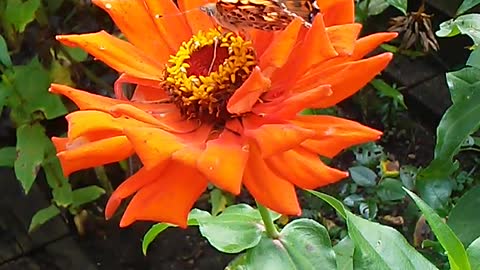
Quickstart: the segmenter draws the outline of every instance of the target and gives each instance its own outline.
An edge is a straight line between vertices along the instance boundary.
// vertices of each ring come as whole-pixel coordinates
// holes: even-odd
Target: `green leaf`
[[[443,248],[447,251],[451,269],[456,270],[470,270],[471,268],[468,259],[467,254],[463,245],[454,233],[442,220],[435,212],[431,207],[430,207],[415,194],[405,189],[407,193],[414,201],[418,207],[422,212],[435,235]]]
[[[345,219],[346,219],[346,210],[340,201],[339,201],[335,198],[331,196],[317,191],[311,190],[307,190],[308,192],[317,197],[323,200],[332,206],[338,213],[341,216]]]
[[[73,201],[72,206],[74,207],[78,207],[84,204],[94,201],[100,197],[104,194],[105,194],[105,190],[97,186],[92,185],[94,186],[91,186],[80,188],[73,190]]]
[[[399,181],[395,179],[390,178],[386,178],[381,181],[377,187],[376,195],[383,201],[391,201],[400,200],[404,198],[405,197],[405,193],[402,188],[402,182]]]
[[[54,119],[67,113],[66,109],[58,95],[49,94],[48,89],[50,86],[50,82],[49,72],[43,68],[37,58],[34,58],[29,64],[22,66],[15,66],[14,71],[14,86],[17,92],[21,97],[22,101],[21,110],[31,114],[38,111],[42,111],[47,119]]]
[[[17,158],[14,165],[16,176],[20,181],[25,193],[28,193],[36,177],[42,163],[44,159],[45,151],[50,142],[49,138],[46,136],[44,128],[39,123],[31,125],[28,124],[18,127],[17,132],[17,144],[16,148],[17,152]]]
[[[325,269],[336,269],[335,256],[327,231],[323,226],[312,220],[306,219],[298,219],[288,224],[282,231],[278,239],[272,239],[263,237],[257,246],[247,251],[246,265],[247,269],[284,270],[295,270],[299,269],[308,270],[312,270],[316,269],[320,266]]]
[[[20,32],[20,33],[24,31],[27,24],[31,22],[35,19],[35,12],[39,9],[41,4],[40,0],[28,0],[24,1],[20,0],[8,0],[4,14],[4,19],[5,23],[13,25],[16,31]]]
[[[55,148],[51,142],[47,148],[47,156],[42,165],[46,178],[48,184],[52,190],[53,200],[55,203],[57,205],[65,208],[71,205],[73,201],[73,193],[71,185],[67,178],[64,175],[59,161],[55,154],[56,154]]]
[[[458,71],[450,72],[446,74],[446,78],[448,86],[450,90],[451,97],[454,104],[465,100],[474,93],[476,89],[479,89],[480,85],[480,69],[473,67],[467,67]]]
[[[414,270],[419,269],[438,269],[413,248],[401,234],[393,228],[369,221],[356,216],[347,211],[347,223],[349,236],[355,244],[354,261],[354,269],[410,269]]]
[[[479,48],[475,48],[477,49],[473,50],[468,59],[466,65],[469,66],[476,67],[474,68],[480,69],[480,50]]]
[[[391,98],[395,103],[400,104],[403,108],[407,109],[407,107],[404,101],[404,97],[401,92],[397,89],[388,84],[383,80],[379,79],[375,79],[369,83],[384,96]]]
[[[190,211],[187,222],[189,226],[199,226],[199,222],[211,218],[211,216],[209,212],[195,208]]]
[[[88,53],[82,49],[77,47],[67,47],[69,46],[62,45],[62,50],[60,53],[61,58],[68,60],[68,56],[67,58],[62,51],[64,50],[68,55],[72,59],[77,62],[82,62],[86,60],[88,56]]]
[[[478,46],[480,42],[480,14],[466,14],[468,15],[463,15],[453,19],[444,22],[440,24],[440,29],[436,33],[437,36],[442,37],[449,37],[454,36],[460,34],[464,34],[469,36],[474,42],[474,46]]]
[[[463,0],[462,4],[461,4],[456,13],[456,15],[458,15],[462,14],[475,6],[479,4],[480,4],[480,0]]]
[[[210,198],[212,209],[212,215],[215,216],[217,215],[225,209],[227,204],[227,198],[226,198],[221,190],[217,188],[214,188],[214,189],[210,191]]]
[[[11,67],[12,65],[12,64],[8,49],[6,42],[2,35],[0,35],[0,64],[1,64],[7,67]]]
[[[199,224],[201,233],[209,242],[213,246],[219,251],[227,253],[237,253],[257,245],[261,238],[264,230],[262,219],[258,211],[250,206],[245,204],[238,204],[226,208],[220,215],[207,218],[202,218],[197,220]]]
[[[386,0],[389,4],[393,6],[399,10],[405,15],[406,15],[408,0]]]
[[[376,181],[377,175],[370,169],[366,167],[362,166],[356,166],[349,168],[349,170],[350,176],[354,182],[360,186],[368,187],[372,187],[376,185]]]
[[[16,148],[14,147],[5,147],[0,149],[0,167],[4,166],[9,167],[13,167],[17,156]]]
[[[32,218],[29,228],[29,233],[33,231],[43,224],[60,214],[60,210],[54,205],[50,205],[49,207],[42,209],[35,213],[33,217]]]
[[[480,226],[471,226],[474,224],[480,224],[480,216],[478,213],[478,208],[480,205],[480,186],[471,189],[462,196],[458,201],[449,214],[449,217],[447,223],[455,233],[465,246],[467,246],[476,239],[480,236]]]
[[[368,13],[365,15],[370,16],[374,16],[379,14],[386,10],[390,5],[387,1],[383,0],[372,0],[368,1],[361,1],[359,4],[359,10]],[[369,3],[368,8],[367,7],[367,3]]]
[[[468,255],[472,270],[480,270],[480,238],[477,238],[477,239],[473,241],[467,249],[467,255]]]
[[[171,226],[170,224],[163,223],[160,223],[153,225],[146,233],[143,238],[142,243],[142,251],[145,256],[146,256],[148,247],[156,238],[159,234]]]
[[[393,228],[369,221],[353,215],[350,211],[346,210],[340,202],[334,198],[328,195],[319,192],[309,191],[309,192],[325,201],[337,210],[347,221],[349,237],[355,243],[354,260],[354,269],[377,269],[381,270],[388,269],[438,269],[432,264],[413,248],[401,234]]]
[[[353,270],[353,258],[355,246],[351,239],[347,236],[337,243],[333,248],[336,254],[337,270]]]

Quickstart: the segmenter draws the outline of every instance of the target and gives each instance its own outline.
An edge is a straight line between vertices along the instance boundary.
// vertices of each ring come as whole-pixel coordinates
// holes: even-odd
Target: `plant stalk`
[[[279,237],[279,233],[276,228],[272,218],[268,209],[262,205],[260,203],[256,202],[258,209],[264,223],[267,235],[270,238],[275,239]]]

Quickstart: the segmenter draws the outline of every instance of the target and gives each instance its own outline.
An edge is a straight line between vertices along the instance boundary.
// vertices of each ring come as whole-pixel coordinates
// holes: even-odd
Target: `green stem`
[[[106,169],[102,166],[95,167],[95,172],[101,186],[105,191],[107,195],[111,195],[113,192],[113,188],[105,170]]]
[[[270,238],[275,239],[279,237],[279,233],[276,228],[272,218],[268,209],[259,203],[257,201],[257,206],[260,214],[261,216],[266,229],[267,236]]]

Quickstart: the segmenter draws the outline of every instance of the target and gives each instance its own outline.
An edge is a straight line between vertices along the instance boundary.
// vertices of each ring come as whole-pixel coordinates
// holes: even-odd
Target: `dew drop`
[[[155,16],[155,19],[160,19],[162,16],[159,14],[155,14],[154,18]]]
[[[211,172],[213,170],[213,166],[211,166],[208,168]]]
[[[103,51],[103,50],[107,49],[102,45],[98,48]]]
[[[107,3],[106,5],[105,3],[105,8],[107,9],[111,9],[112,8],[112,4],[111,3]]]
[[[248,154],[250,146],[247,144],[248,145],[243,145],[241,149],[243,150],[241,151],[247,152]]]

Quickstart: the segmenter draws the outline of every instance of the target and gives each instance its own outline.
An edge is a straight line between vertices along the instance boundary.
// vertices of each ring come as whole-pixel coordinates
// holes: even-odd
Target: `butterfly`
[[[217,23],[226,29],[237,32],[253,28],[268,31],[277,31],[285,29],[289,24],[292,21],[296,18],[302,19],[304,24],[307,28],[311,26],[311,22],[313,18],[320,10],[317,4],[316,0],[217,0],[217,2],[204,5],[200,9],[208,15],[216,20]]]

